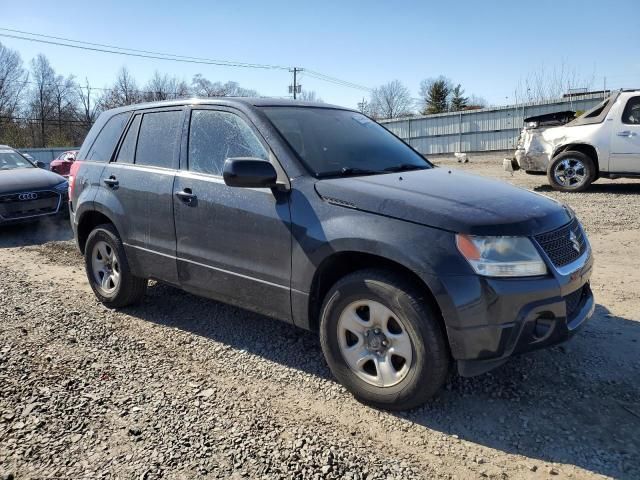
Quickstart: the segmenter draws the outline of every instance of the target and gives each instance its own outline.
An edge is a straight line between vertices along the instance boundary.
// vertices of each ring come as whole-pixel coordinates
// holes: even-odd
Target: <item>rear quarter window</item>
[[[129,117],[130,113],[126,112],[115,115],[108,120],[103,127],[93,143],[86,156],[85,160],[101,162],[108,162],[112,156],[118,141],[123,131]]]

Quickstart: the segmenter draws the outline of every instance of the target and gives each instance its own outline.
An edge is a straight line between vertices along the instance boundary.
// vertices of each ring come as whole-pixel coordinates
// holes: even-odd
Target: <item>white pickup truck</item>
[[[640,178],[640,90],[620,90],[589,111],[563,125],[565,121],[572,118],[562,114],[573,112],[562,112],[526,119],[513,160],[505,160],[505,170],[524,170],[530,174],[546,174],[551,185],[554,189],[562,191],[583,191],[594,181],[601,177],[608,178]],[[554,124],[562,126],[548,127]]]

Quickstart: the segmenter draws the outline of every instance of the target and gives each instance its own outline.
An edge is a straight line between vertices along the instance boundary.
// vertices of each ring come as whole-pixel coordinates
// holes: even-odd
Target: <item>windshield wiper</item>
[[[408,164],[404,163],[406,164],[395,165],[395,166],[388,167],[383,170],[386,172],[397,172],[415,170],[421,170],[426,169],[426,166],[422,166],[413,164]]]
[[[365,169],[354,167],[343,167],[340,171],[340,175],[369,175],[385,173],[384,171],[377,170]]]

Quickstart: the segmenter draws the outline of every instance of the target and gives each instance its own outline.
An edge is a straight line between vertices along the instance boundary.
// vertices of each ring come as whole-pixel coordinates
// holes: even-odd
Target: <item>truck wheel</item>
[[[134,276],[131,272],[122,243],[114,227],[109,224],[98,225],[89,235],[85,247],[85,264],[88,280],[97,298],[106,306],[110,308],[119,308],[139,302],[145,294],[148,280]]]
[[[381,270],[362,270],[346,276],[335,284],[325,298],[321,313],[320,336],[323,352],[333,374],[356,398],[365,403],[388,410],[403,410],[418,406],[438,392],[446,380],[450,364],[450,358],[444,334],[433,309],[426,301],[422,293],[399,275]]]
[[[556,190],[566,192],[578,192],[586,190],[596,178],[596,170],[593,160],[588,156],[583,153],[575,151],[566,151],[555,157],[549,167],[547,175],[550,185]]]

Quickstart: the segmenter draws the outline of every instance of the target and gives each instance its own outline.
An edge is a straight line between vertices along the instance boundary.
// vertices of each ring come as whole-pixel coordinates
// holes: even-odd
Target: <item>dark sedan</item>
[[[0,224],[13,223],[34,220],[44,217],[48,217],[67,212],[68,196],[68,183],[62,176],[39,167],[37,165],[15,150],[7,146],[0,146]]]

